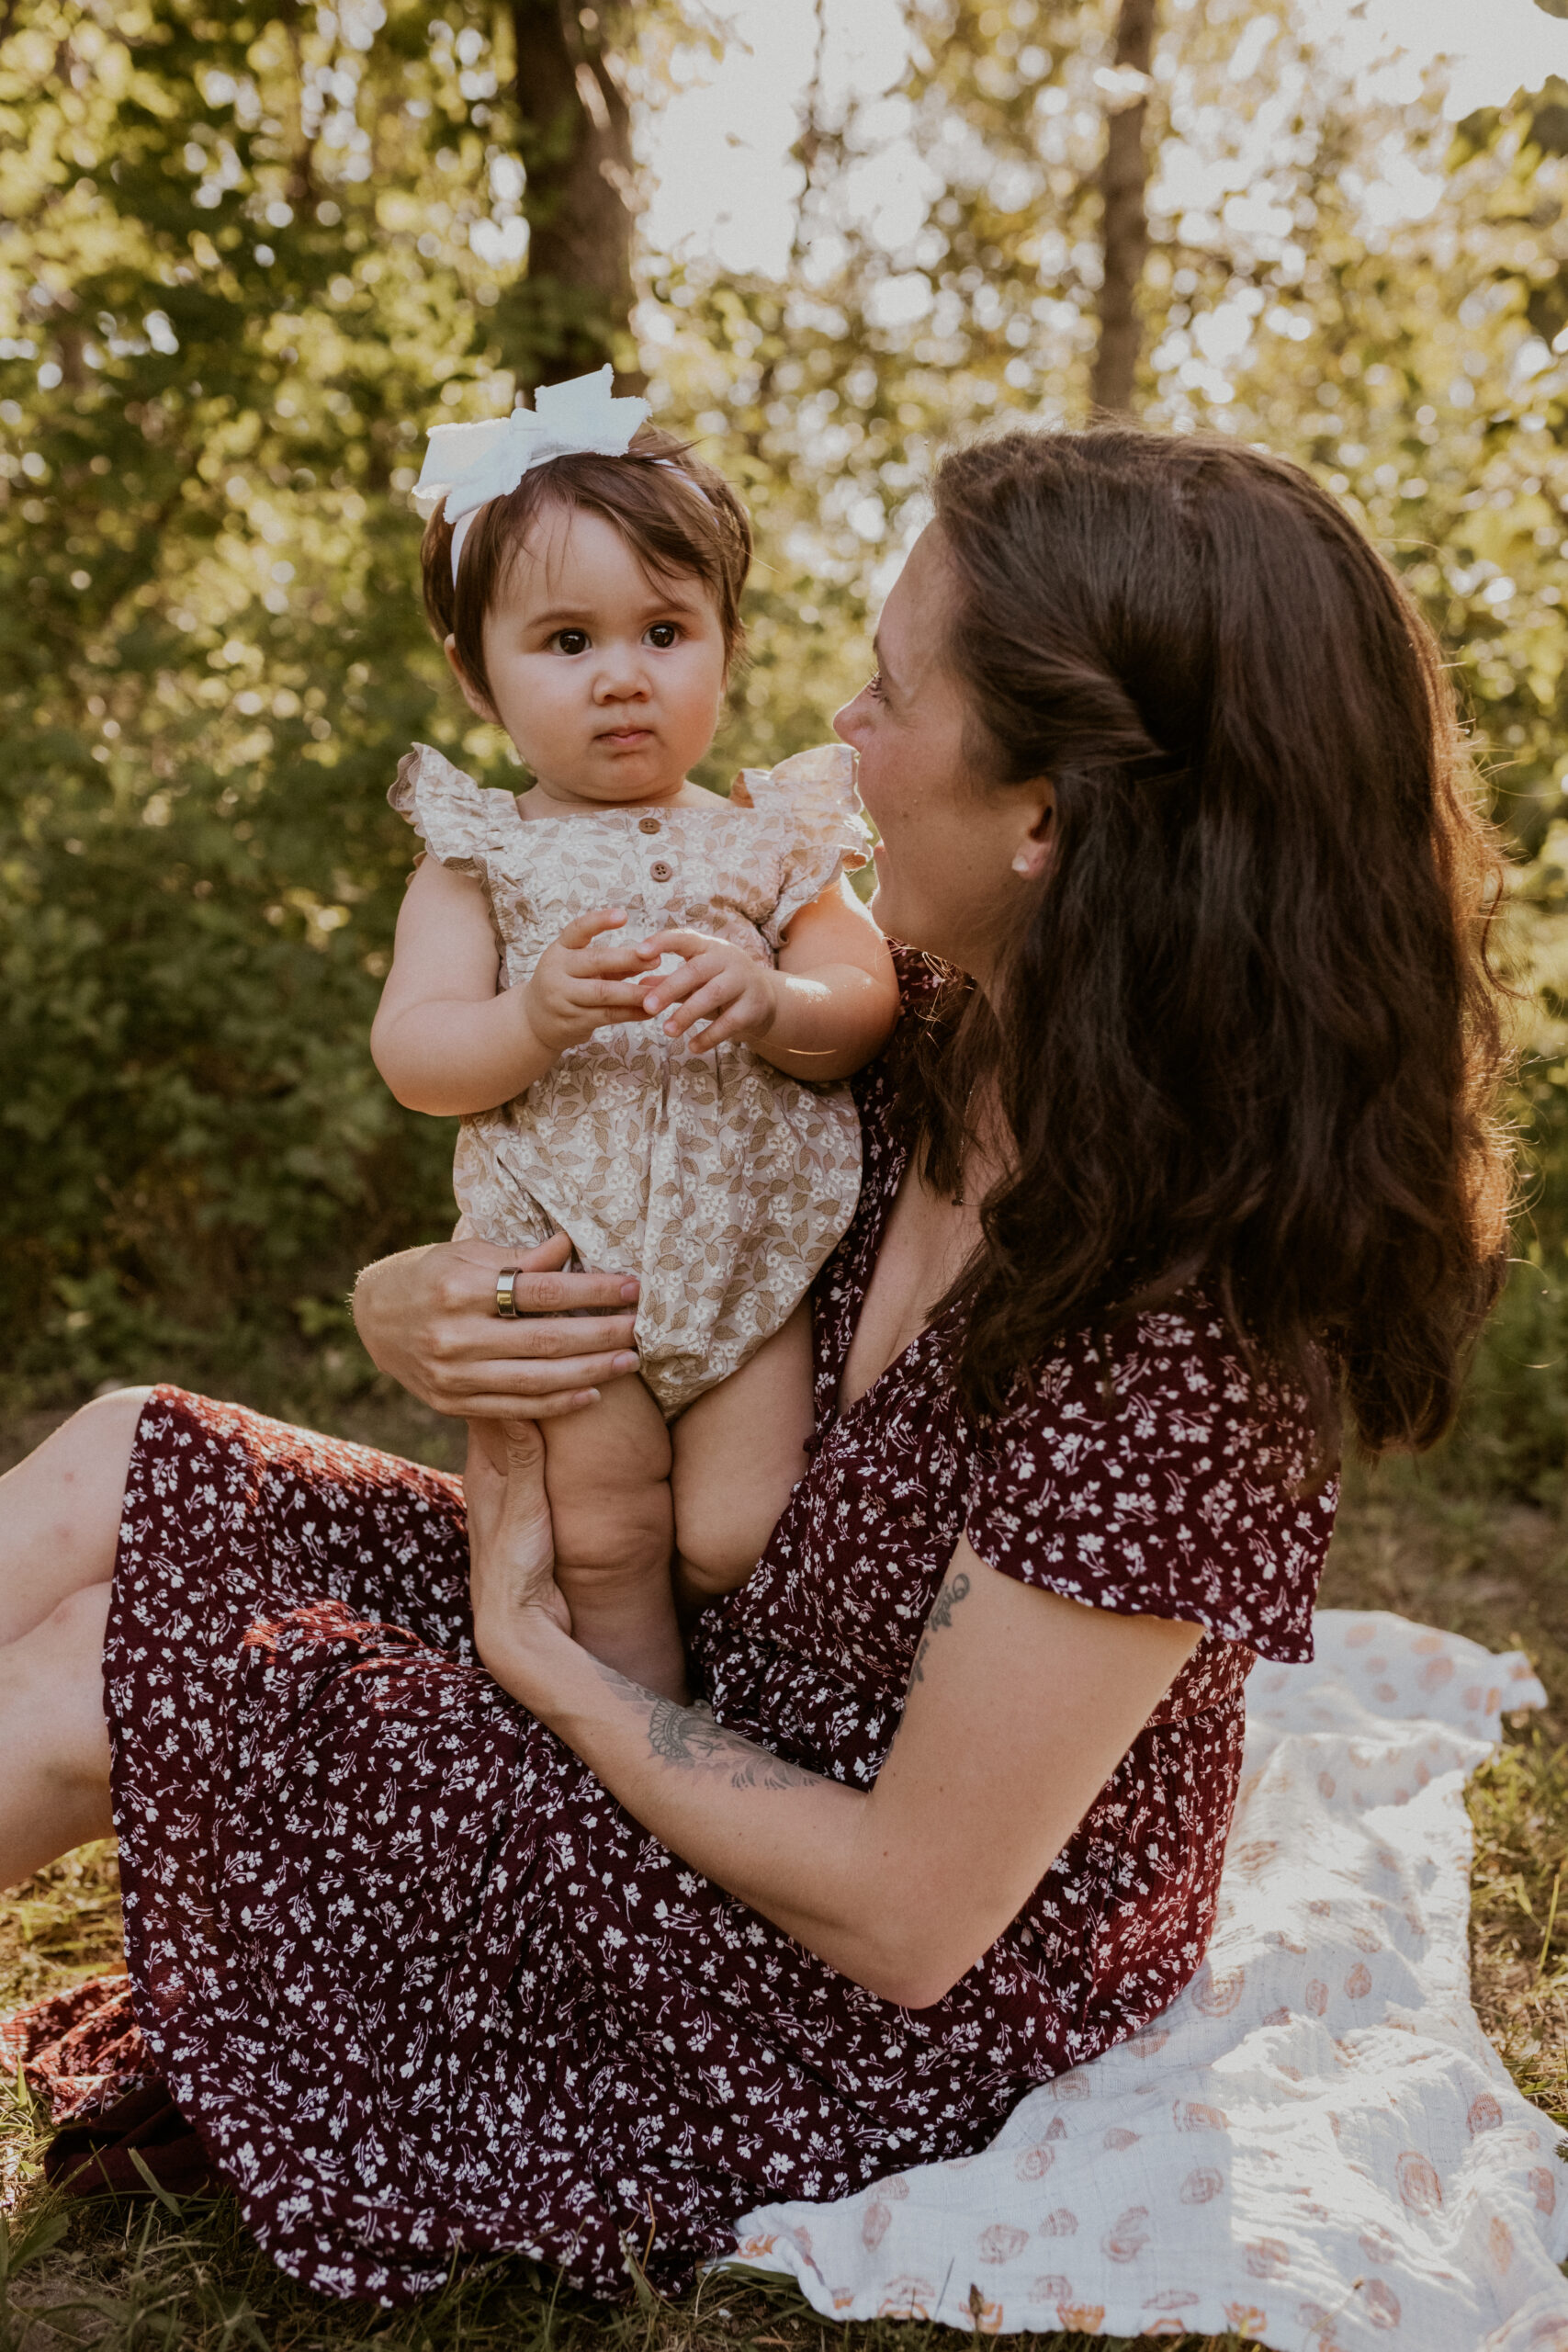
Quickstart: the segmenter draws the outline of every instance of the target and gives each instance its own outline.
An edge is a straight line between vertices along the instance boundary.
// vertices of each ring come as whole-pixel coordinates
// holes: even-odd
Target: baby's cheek
[[[581,755],[587,737],[586,718],[591,716],[591,700],[577,679],[562,676],[563,664],[522,656],[491,670],[499,714],[513,743],[530,767],[554,775]]]

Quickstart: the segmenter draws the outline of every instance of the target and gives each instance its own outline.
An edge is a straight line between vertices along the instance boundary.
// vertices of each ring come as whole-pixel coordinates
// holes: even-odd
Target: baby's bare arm
[[[794,1076],[818,1080],[845,1077],[872,1059],[886,1041],[898,1018],[899,1001],[896,975],[886,941],[845,876],[793,918],[779,956],[780,1013],[768,1035],[755,1046],[763,1058]]]
[[[394,1094],[405,1106],[435,1115],[471,1114],[513,1099],[546,1073],[562,1050],[608,1022],[643,1019],[639,986],[625,976],[647,967],[636,948],[593,944],[597,933],[625,922],[617,910],[584,916],[567,927],[545,955],[525,987],[501,989],[499,956],[484,893],[478,883],[427,858],[414,874],[400,914],[393,961],[371,1033],[372,1057]]]
[[[506,1100],[538,1071],[527,1071],[526,1039],[519,1022],[520,1002],[514,992],[499,992],[499,955],[483,891],[478,883],[427,857],[414,872],[400,912],[393,959],[370,1035],[373,1058],[394,1095],[408,1107],[437,1115],[475,1112]]]
[[[767,1062],[795,1077],[823,1082],[846,1076],[872,1058],[888,1037],[899,1013],[897,982],[886,942],[842,877],[791,921],[776,970],[733,944],[694,932],[670,931],[645,942],[646,953],[673,953],[682,959],[681,969],[649,984],[643,1003],[672,1039],[684,1035],[691,1049],[701,1052],[728,1041],[745,1042]]]

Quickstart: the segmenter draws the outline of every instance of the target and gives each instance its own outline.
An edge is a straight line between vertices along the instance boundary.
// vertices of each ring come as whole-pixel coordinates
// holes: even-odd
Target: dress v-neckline
[[[849,1425],[893,1375],[908,1369],[911,1356],[952,1317],[938,1312],[921,1325],[901,1350],[887,1362],[857,1397],[846,1405],[841,1397],[844,1375],[865,1309],[879,1252],[910,1164],[910,1150],[903,1144],[889,1145],[897,1161],[886,1172],[874,1222],[867,1229],[863,1244],[868,1273],[846,1333],[834,1374],[831,1396],[831,1419],[836,1426]]]

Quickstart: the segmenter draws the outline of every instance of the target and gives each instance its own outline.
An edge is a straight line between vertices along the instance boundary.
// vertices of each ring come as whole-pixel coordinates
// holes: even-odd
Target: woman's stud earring
[[[1027,851],[1020,850],[1011,861],[1011,870],[1021,876],[1027,876],[1031,874],[1032,862]]]

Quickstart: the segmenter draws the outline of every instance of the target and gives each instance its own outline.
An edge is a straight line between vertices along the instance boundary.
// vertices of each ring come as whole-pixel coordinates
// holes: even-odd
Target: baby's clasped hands
[[[587,1041],[601,1027],[644,1021],[649,1016],[644,999],[648,956],[644,947],[628,940],[602,942],[603,933],[617,930],[627,922],[625,908],[609,907],[586,913],[570,921],[541,956],[521,994],[521,1010],[536,1042],[552,1056]]]
[[[668,1012],[661,1028],[672,1041],[686,1035],[690,1050],[705,1051],[728,1042],[759,1043],[776,1024],[781,986],[775,970],[730,942],[691,929],[667,930],[639,942],[604,939],[604,934],[620,930],[627,919],[624,908],[611,907],[592,911],[570,922],[542,956],[521,993],[521,1009],[536,1045],[554,1055],[584,1042],[600,1028],[649,1020]],[[649,968],[663,961],[678,964],[649,985]],[[700,1035],[686,1035],[704,1023]]]
[[[677,956],[682,967],[661,975],[641,997],[642,1011],[650,1019],[670,1012],[660,1025],[672,1041],[686,1035],[689,1050],[705,1051],[729,1042],[757,1045],[773,1029],[780,1011],[780,978],[773,965],[763,963],[737,944],[694,930],[671,928],[641,942],[641,955],[650,961]],[[704,1023],[700,1035],[686,1035]]]

